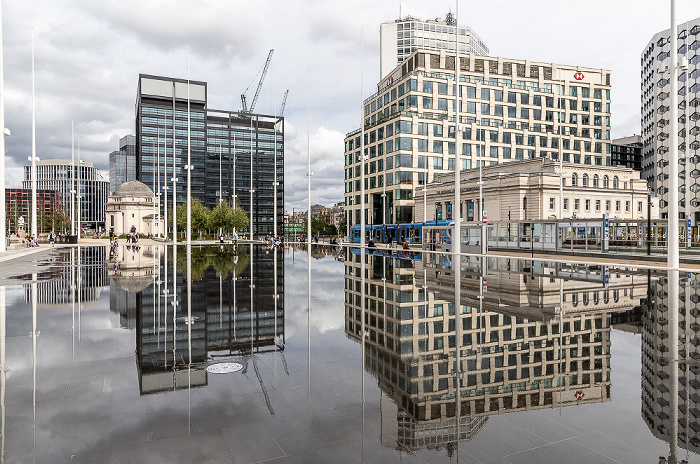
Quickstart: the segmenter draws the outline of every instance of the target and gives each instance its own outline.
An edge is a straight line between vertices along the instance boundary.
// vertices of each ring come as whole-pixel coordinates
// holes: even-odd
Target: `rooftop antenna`
[[[401,0],[399,0],[399,19],[403,18],[402,17],[402,4]]]

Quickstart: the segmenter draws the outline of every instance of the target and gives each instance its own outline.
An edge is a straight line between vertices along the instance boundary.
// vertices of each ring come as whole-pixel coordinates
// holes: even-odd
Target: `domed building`
[[[147,185],[139,181],[135,180],[123,183],[108,198],[106,206],[106,213],[105,230],[113,231],[116,235],[120,235],[135,231],[144,236],[149,234],[156,235],[163,232],[163,218],[159,215],[160,208],[159,199]]]

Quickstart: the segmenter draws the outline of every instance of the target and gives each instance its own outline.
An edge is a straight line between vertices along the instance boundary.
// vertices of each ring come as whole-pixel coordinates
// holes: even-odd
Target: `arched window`
[[[614,189],[618,189],[619,187],[619,180],[617,176],[614,176],[613,179],[613,183],[612,188]]]
[[[593,176],[593,182],[592,186],[596,188],[599,187],[599,177],[597,174]]]
[[[571,185],[574,187],[578,185],[578,177],[576,173],[574,173],[572,174]]]
[[[606,174],[603,178],[603,188],[609,188],[609,178]]]
[[[583,174],[582,179],[582,185],[583,187],[587,187],[588,185],[588,176],[587,174]]]

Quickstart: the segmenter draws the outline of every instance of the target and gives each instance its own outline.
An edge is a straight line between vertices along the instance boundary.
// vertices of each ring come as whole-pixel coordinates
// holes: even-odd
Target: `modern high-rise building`
[[[110,181],[110,194],[113,194],[116,189],[122,184],[129,181],[136,180],[136,139],[134,135],[128,135],[121,138],[119,142],[119,149],[110,153],[109,157]]]
[[[489,55],[489,49],[485,42],[468,26],[457,27],[455,16],[449,13],[443,21],[439,18],[424,21],[411,16],[380,24],[380,78],[384,77],[394,70],[394,68],[419,49],[454,53],[456,49],[455,44],[458,36],[457,29],[459,29],[460,54]]]
[[[670,120],[670,73],[666,70],[671,66],[670,49],[670,28],[654,35],[641,53],[641,120],[643,145],[642,152],[642,175],[660,198],[661,218],[668,218],[668,196]],[[700,52],[700,17],[678,25],[678,55],[687,57],[687,69],[679,71],[678,101],[679,209],[679,218],[684,219],[689,215],[694,222],[700,217],[700,184],[698,180],[700,174],[700,95]]]
[[[24,232],[30,231],[32,192],[30,188],[7,188],[5,191],[6,219],[9,230],[13,233],[18,234],[20,226],[24,224]],[[56,221],[60,221],[60,216],[62,216],[62,200],[60,192],[56,190],[51,190],[37,189],[37,233],[42,234],[55,230],[57,233],[63,231],[63,228],[56,225]]]
[[[415,221],[413,191],[441,173],[453,170],[456,158],[462,170],[483,165],[494,165],[512,160],[545,157],[558,161],[560,150],[564,162],[583,166],[610,166],[610,70],[471,55],[460,55],[460,124],[462,129],[459,148],[456,142],[456,91],[455,54],[420,51],[414,53],[380,82],[375,93],[364,101],[365,183],[366,224],[403,223]],[[361,222],[361,128],[347,134],[345,141],[345,191],[347,227]]]
[[[611,141],[611,165],[631,168],[637,171],[641,171],[642,167],[642,146],[643,148],[642,137],[639,135],[625,137],[616,139]]]
[[[75,191],[80,185],[81,198],[80,205],[81,209],[80,226],[84,228],[94,229],[104,226],[106,206],[110,184],[102,176],[98,168],[91,162],[81,160],[73,164],[71,160],[55,159],[53,160],[41,160],[37,162],[37,189],[57,190],[61,195],[64,214],[70,214],[70,203],[75,196],[71,196],[71,190]],[[31,188],[31,166],[24,166],[24,179],[22,183],[23,188]]]
[[[283,232],[284,202],[284,122],[283,117],[209,109],[206,82],[191,81],[188,92],[187,80],[141,74],[139,78],[136,106],[136,178],[161,194],[166,191],[162,188],[168,183],[168,207],[172,212],[173,143],[175,147],[175,172],[177,179],[177,204],[186,203],[187,191],[188,96],[190,105],[191,189],[192,199],[212,209],[221,201],[238,202],[248,216],[253,208],[252,232],[257,235],[273,234],[274,200],[274,184],[277,180],[277,210],[278,234]]]

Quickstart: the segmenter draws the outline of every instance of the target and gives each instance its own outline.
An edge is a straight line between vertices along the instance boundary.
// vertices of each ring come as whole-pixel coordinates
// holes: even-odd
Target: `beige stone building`
[[[136,180],[122,183],[108,199],[106,207],[106,222],[105,227],[107,231],[112,231],[117,235],[129,233],[134,228],[136,232],[143,236],[150,234],[155,235],[163,232],[164,222],[159,215],[159,199],[148,186],[141,182]],[[154,210],[156,215],[154,220]]]
[[[462,171],[482,166],[504,165],[515,160],[547,158],[577,165],[584,169],[611,165],[610,114],[610,70],[467,54],[459,56],[460,72],[457,77],[455,54],[444,51],[417,50],[378,83],[376,92],[364,100],[364,126],[347,134],[345,140],[345,209],[348,228],[361,222],[361,213],[366,215],[366,224],[411,223],[421,219],[414,210],[418,201],[412,196],[416,187],[424,185],[443,173],[453,171],[456,164]],[[365,209],[362,213],[362,171],[364,165]],[[361,152],[364,143],[364,159]]]
[[[489,222],[558,219],[598,219],[607,213],[610,219],[637,220],[659,217],[658,200],[654,197],[650,197],[645,180],[640,179],[640,173],[630,168],[602,166],[590,166],[563,162],[563,218],[559,218],[560,198],[560,164],[547,158],[532,159],[481,168],[483,196],[483,207]],[[439,174],[426,188],[416,188],[413,194],[416,205],[416,217],[418,222],[453,218],[454,188],[454,173]],[[480,222],[479,191],[480,168],[460,172],[461,197],[460,216],[467,222]]]

